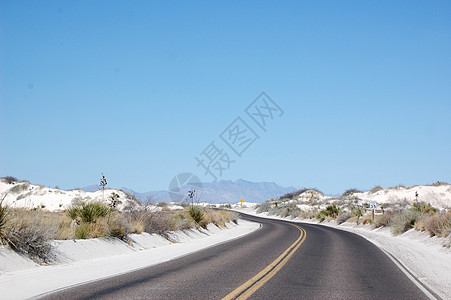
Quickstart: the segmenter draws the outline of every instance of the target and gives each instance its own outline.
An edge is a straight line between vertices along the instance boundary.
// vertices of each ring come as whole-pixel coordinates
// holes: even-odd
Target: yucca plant
[[[356,223],[358,226],[359,222],[359,218],[363,216],[364,212],[360,207],[354,207],[352,211],[352,215],[357,217]]]
[[[77,221],[77,223],[83,222],[84,223],[94,223],[100,217],[104,217],[109,215],[112,211],[108,206],[100,202],[91,202],[87,203],[82,201],[81,203],[72,205],[66,212],[68,216],[72,219]]]
[[[100,183],[101,188],[102,186],[103,196],[103,201],[104,199],[104,189],[107,184],[107,182],[106,178],[102,172],[102,177]]]
[[[194,206],[190,206],[189,210],[189,214],[194,221],[198,224],[204,219],[204,213],[200,207]]]

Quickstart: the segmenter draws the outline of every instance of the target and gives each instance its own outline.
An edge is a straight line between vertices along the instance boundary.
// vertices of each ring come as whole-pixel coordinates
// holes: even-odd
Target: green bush
[[[18,184],[8,190],[13,194],[18,194],[27,190],[28,190],[29,186],[29,183],[20,183],[22,184]]]
[[[325,218],[326,217],[336,218],[338,215],[340,211],[340,207],[339,209],[335,204],[331,204],[326,207],[327,208],[322,210],[318,213],[317,218],[321,221],[323,221]]]
[[[289,199],[291,200],[308,191],[313,191],[317,192],[323,196],[325,194],[316,188],[302,188],[298,190],[290,193],[287,193],[277,198],[280,200],[283,199]]]
[[[361,191],[357,189],[353,188],[349,189],[344,192],[343,191],[342,197],[349,196],[350,196],[355,193],[361,193]]]
[[[429,203],[413,201],[412,209],[418,212],[428,214],[437,212],[437,209],[436,209],[429,204]]]
[[[189,210],[189,214],[194,221],[198,224],[204,219],[204,214],[203,210],[199,207],[195,206],[190,206]]]
[[[415,226],[415,224],[420,217],[420,213],[415,210],[409,209],[403,211],[399,214],[397,214],[392,218],[391,225],[391,231],[393,235],[398,235],[403,233],[407,231]]]
[[[18,179],[12,176],[5,176],[7,177],[3,177],[2,180],[8,184],[11,184],[15,182],[18,182]]]
[[[352,216],[356,216],[357,218],[356,223],[358,226],[359,222],[361,216],[362,217],[364,213],[363,209],[360,207],[353,207],[352,212]]]
[[[112,209],[108,206],[100,202],[82,202],[74,204],[66,211],[68,216],[72,219],[77,221],[77,223],[83,222],[86,223],[95,223],[97,219],[101,217],[105,217],[112,213]]]
[[[92,230],[90,224],[84,223],[86,224],[81,224],[75,228],[75,238],[78,239],[88,239],[92,237]]]
[[[383,190],[384,189],[380,186],[378,185],[374,187],[370,190],[370,192],[368,193],[373,194],[379,191]]]

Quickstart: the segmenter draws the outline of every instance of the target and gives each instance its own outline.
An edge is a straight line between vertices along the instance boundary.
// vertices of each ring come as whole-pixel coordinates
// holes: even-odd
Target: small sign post
[[[242,199],[240,200],[241,204],[241,209],[243,206],[243,204],[244,200]]]
[[[370,201],[370,208],[372,211],[372,220],[374,221],[375,210],[377,207],[376,201]]]

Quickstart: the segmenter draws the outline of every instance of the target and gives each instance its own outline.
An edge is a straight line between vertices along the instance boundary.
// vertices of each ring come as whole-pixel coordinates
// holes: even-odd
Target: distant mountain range
[[[212,182],[202,183],[202,188],[196,187],[197,192],[194,196],[195,201],[211,203],[234,203],[239,202],[241,198],[246,202],[260,203],[273,197],[277,197],[296,190],[294,187],[283,187],[272,182],[252,182],[240,179],[235,181],[227,180],[223,180],[216,182]],[[170,202],[191,201],[188,197],[188,191],[194,188],[191,186],[181,186],[177,194],[170,193],[166,190],[152,191],[140,193],[125,187],[120,189],[132,195],[145,203],[148,199],[154,203],[163,202]],[[82,188],[82,190],[91,192],[100,189],[96,184]]]

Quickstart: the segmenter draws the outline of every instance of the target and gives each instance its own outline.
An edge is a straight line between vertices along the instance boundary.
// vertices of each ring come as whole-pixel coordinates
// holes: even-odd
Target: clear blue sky
[[[316,187],[327,193],[339,193],[350,187],[369,189],[375,185],[420,184],[451,180],[451,1],[256,1],[252,2],[234,1],[159,1],[0,1],[0,176],[10,175],[44,185],[71,188],[97,184],[103,171],[112,187],[126,186],[141,192],[167,188],[172,177],[182,172],[193,172],[206,181],[212,181],[197,164],[195,159],[212,141],[235,161],[220,179],[244,179],[252,181],[272,181],[285,186]],[[237,117],[241,117],[260,137],[238,158],[219,136]],[[265,133],[243,111],[263,90],[284,110],[283,116],[272,119]]]

